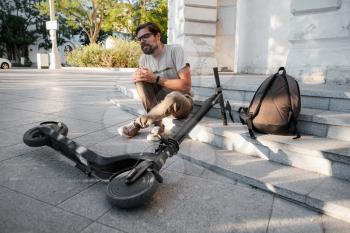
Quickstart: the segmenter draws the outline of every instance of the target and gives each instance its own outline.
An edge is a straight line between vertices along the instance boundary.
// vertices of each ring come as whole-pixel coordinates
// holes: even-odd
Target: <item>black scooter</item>
[[[216,103],[220,103],[223,124],[227,126],[227,120],[225,111],[223,95],[218,73],[218,69],[214,68],[214,75],[216,83],[215,93],[205,101],[201,107],[192,117],[187,120],[173,138],[166,139],[162,139],[154,153],[136,153],[119,155],[112,157],[103,157],[67,137],[68,132],[68,128],[64,123],[58,122],[43,122],[38,126],[28,130],[23,136],[23,140],[26,145],[33,147],[48,146],[58,151],[75,163],[78,168],[89,176],[93,176],[104,181],[109,181],[106,192],[109,200],[118,207],[123,208],[131,208],[139,206],[149,200],[155,192],[159,184],[163,182],[163,179],[159,172],[164,165],[167,159],[177,153],[180,145],[187,135],[206,114]]]

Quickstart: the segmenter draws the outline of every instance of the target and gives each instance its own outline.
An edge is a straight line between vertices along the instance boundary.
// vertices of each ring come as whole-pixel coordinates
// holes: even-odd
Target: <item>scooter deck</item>
[[[107,180],[111,177],[124,171],[129,170],[136,166],[139,163],[145,160],[152,160],[156,157],[155,153],[148,152],[140,153],[134,153],[118,155],[112,157],[108,157],[102,156],[72,140],[65,136],[48,127],[41,127],[40,129],[49,139],[49,143],[46,145],[52,148],[59,152],[66,157],[76,163],[76,167],[83,171],[85,173],[96,177],[103,180]]]

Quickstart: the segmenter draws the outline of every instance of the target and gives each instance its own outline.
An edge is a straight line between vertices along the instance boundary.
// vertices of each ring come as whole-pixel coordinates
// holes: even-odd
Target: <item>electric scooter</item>
[[[190,118],[186,120],[184,124],[175,135],[171,138],[166,139],[162,138],[154,152],[135,153],[119,155],[112,157],[106,157],[102,156],[72,140],[67,137],[68,132],[68,128],[64,123],[51,121],[41,123],[39,126],[30,129],[23,135],[23,140],[26,145],[33,147],[48,146],[59,152],[75,163],[76,167],[86,174],[108,182],[106,193],[109,200],[116,206],[120,208],[133,208],[141,205],[149,200],[156,191],[159,184],[164,182],[159,170],[166,164],[166,160],[176,154],[179,150],[179,146],[188,134],[215,104],[219,103],[221,109],[221,113],[224,125],[227,125],[227,121],[224,104],[223,94],[219,78],[218,69],[214,68],[214,75],[216,84],[215,93],[205,101],[198,111]]]

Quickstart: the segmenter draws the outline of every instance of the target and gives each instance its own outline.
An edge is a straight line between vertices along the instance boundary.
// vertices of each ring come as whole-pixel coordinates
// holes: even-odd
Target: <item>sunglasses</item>
[[[137,37],[137,40],[140,42],[147,39],[153,35],[155,34],[149,33],[145,33],[145,34],[139,37]]]

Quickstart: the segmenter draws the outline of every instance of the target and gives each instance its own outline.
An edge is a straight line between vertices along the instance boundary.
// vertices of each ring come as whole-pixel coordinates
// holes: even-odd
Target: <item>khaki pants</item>
[[[173,91],[169,93],[165,91],[158,85],[145,82],[138,82],[135,84],[139,96],[145,109],[147,114],[139,117],[135,121],[143,128],[150,126],[152,124],[160,126],[163,118],[171,115],[172,116],[178,119],[184,118],[188,116],[191,111],[193,107],[193,101],[191,96],[182,93],[177,91]]]

